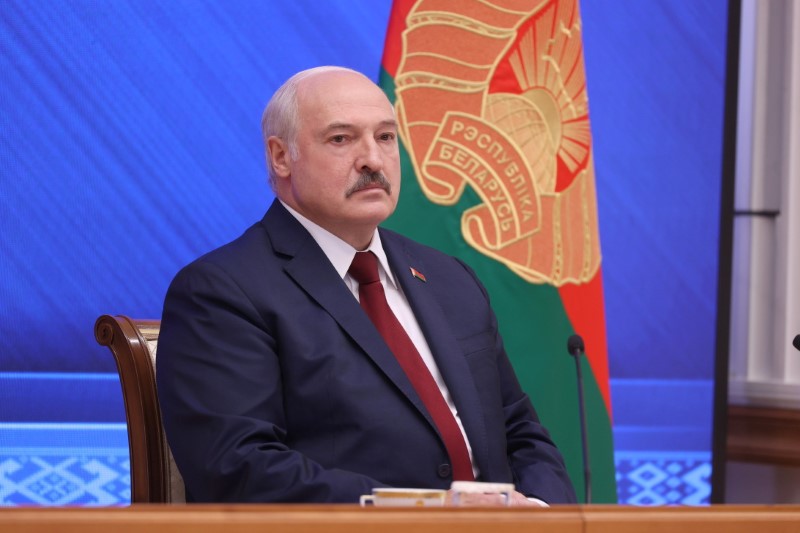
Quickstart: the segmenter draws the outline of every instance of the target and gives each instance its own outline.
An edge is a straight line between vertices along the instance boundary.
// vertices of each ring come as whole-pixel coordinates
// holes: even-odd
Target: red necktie
[[[388,345],[433,419],[445,444],[452,466],[454,480],[474,480],[471,462],[463,435],[439,388],[410,338],[388,305],[378,272],[377,257],[371,252],[357,252],[349,270],[350,275],[359,283],[359,294],[360,304],[372,321]]]

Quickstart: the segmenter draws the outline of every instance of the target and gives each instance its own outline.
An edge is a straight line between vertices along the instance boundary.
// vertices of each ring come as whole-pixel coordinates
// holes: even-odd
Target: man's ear
[[[289,153],[288,145],[281,138],[274,136],[270,136],[267,141],[268,157],[274,171],[277,176],[283,178],[290,176],[291,172],[291,157]]]

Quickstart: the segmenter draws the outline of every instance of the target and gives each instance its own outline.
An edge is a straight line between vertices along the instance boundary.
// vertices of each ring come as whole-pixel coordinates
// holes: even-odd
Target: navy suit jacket
[[[181,270],[171,284],[165,301],[157,357],[157,382],[167,437],[192,502],[352,502],[379,486],[449,488],[452,478],[446,450],[427,411],[382,338],[311,235],[276,200],[263,218],[236,240],[204,256]],[[513,482],[520,492],[555,504],[576,501],[560,454],[541,425],[526,394],[521,390],[506,354],[485,289],[466,265],[452,257],[380,228],[382,243],[393,271],[416,316],[449,389],[471,445],[480,481]],[[426,277],[425,283],[410,273],[412,266]]]

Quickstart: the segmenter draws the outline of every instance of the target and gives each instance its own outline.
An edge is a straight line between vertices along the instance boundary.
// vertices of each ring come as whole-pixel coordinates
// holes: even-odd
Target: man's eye
[[[347,138],[343,135],[336,135],[330,138],[331,142],[339,144],[344,142]]]
[[[380,140],[387,141],[392,141],[396,138],[394,133],[384,133],[379,136]]]

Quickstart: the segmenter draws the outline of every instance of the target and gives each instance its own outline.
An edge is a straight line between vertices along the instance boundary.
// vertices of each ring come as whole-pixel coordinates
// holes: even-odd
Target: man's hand
[[[534,498],[530,499],[515,490],[509,494],[509,501],[507,505],[504,494],[498,493],[459,493],[458,498],[458,502],[454,501],[454,491],[448,489],[445,502],[445,506],[479,506],[488,507],[509,505],[514,506],[543,507],[549,507],[546,503],[541,500]]]
[[[514,491],[511,495],[511,501],[510,505],[515,506],[522,506],[537,507],[546,508],[550,506],[547,503],[537,498],[529,498],[518,492]]]

